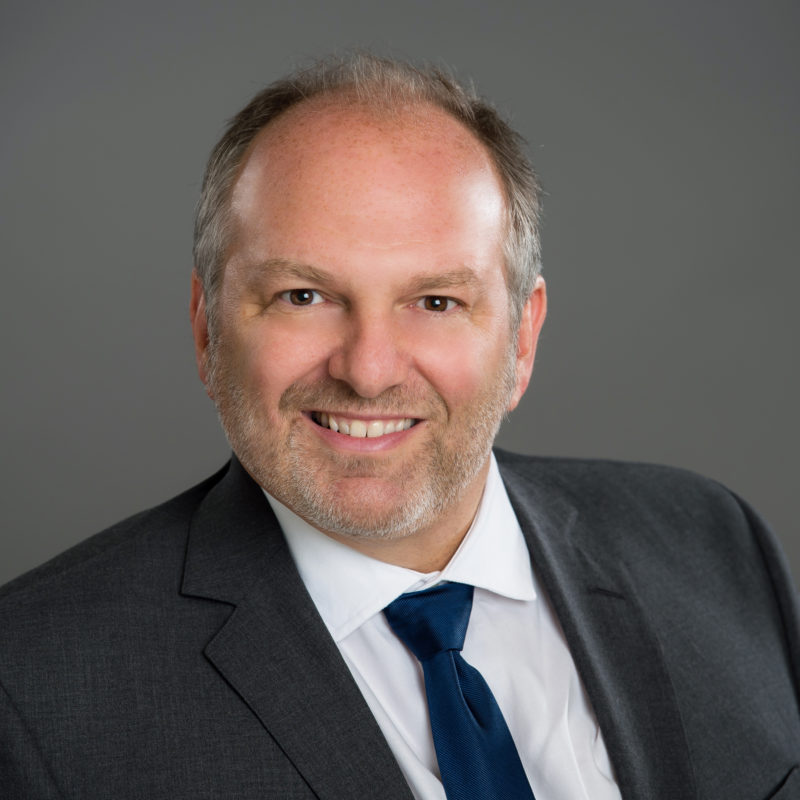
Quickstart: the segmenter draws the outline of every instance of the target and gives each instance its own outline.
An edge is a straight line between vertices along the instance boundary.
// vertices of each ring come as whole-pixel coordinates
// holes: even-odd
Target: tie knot
[[[445,650],[462,650],[472,606],[473,586],[457,583],[445,583],[423,591],[403,594],[384,609],[384,615],[395,633],[421,662]]]

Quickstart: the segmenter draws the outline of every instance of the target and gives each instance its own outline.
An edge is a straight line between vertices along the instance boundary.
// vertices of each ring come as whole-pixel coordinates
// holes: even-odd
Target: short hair
[[[218,294],[233,233],[233,223],[230,205],[232,191],[250,145],[258,133],[285,111],[309,99],[326,95],[342,95],[355,103],[390,112],[415,104],[430,104],[443,110],[464,125],[486,148],[499,174],[505,192],[507,227],[504,244],[505,276],[510,303],[512,328],[516,330],[524,304],[532,291],[541,267],[540,221],[541,209],[541,188],[533,168],[524,151],[524,141],[488,102],[440,68],[416,66],[406,62],[363,53],[323,59],[271,84],[257,94],[231,121],[209,158],[196,211],[193,252],[195,266],[204,290],[210,336],[215,336]]]

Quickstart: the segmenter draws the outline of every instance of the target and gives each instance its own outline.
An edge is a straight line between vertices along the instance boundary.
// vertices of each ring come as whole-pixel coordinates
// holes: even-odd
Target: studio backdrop
[[[551,304],[529,393],[501,432],[499,445],[522,452],[663,462],[711,475],[751,501],[775,527],[799,576],[800,542],[796,519],[799,390],[797,370],[800,101],[798,97],[800,6],[793,2],[649,1],[429,2],[141,0],[137,3],[6,1],[0,11],[0,140],[4,371],[2,395],[3,455],[0,583],[128,514],[158,503],[211,473],[227,459],[228,449],[195,371],[188,316],[192,216],[206,156],[229,118],[261,86],[315,56],[350,48],[447,65],[491,98],[524,136],[545,188],[544,267]]]

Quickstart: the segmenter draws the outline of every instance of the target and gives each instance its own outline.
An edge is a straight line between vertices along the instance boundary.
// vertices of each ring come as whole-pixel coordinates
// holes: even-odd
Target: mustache
[[[335,410],[356,413],[367,413],[403,417],[429,417],[436,413],[446,412],[446,406],[441,397],[432,390],[422,391],[406,385],[391,386],[375,398],[366,398],[360,395],[344,381],[332,379],[310,383],[295,382],[282,393],[279,402],[279,410],[286,411],[299,409],[310,410]]]

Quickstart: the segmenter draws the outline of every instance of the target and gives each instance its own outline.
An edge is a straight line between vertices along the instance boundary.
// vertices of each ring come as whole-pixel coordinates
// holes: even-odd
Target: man
[[[602,798],[800,798],[799,638],[794,591],[774,541],[752,510],[719,486],[682,472],[649,466],[526,458],[490,451],[499,423],[526,390],[547,303],[539,271],[538,186],[515,135],[491,108],[442,75],[366,56],[321,65],[266,88],[236,117],[210,158],[197,218],[190,316],[200,373],[236,455],[220,473],[168,503],[121,523],[6,587],[0,600],[2,699],[0,773],[6,797],[61,798]]]

